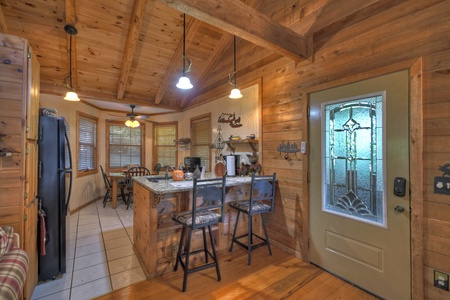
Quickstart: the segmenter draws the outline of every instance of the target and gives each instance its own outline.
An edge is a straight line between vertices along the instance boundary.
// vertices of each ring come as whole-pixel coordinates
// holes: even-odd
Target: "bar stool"
[[[269,238],[268,237],[264,215],[265,214],[273,211],[275,195],[276,173],[273,173],[273,176],[256,176],[253,172],[252,176],[250,194],[250,199],[242,201],[234,201],[229,203],[230,207],[237,210],[237,217],[234,229],[231,246],[228,252],[232,252],[234,243],[235,243],[248,250],[248,265],[251,265],[251,251],[262,246],[267,245],[268,247],[269,254],[272,255]],[[261,215],[262,224],[265,236],[264,238],[254,233],[252,229],[252,217],[257,214]],[[241,212],[248,215],[248,232],[237,237],[236,234],[238,226],[239,218]],[[239,239],[247,236],[247,244],[243,243]],[[260,241],[254,245],[253,241],[253,237],[257,237]]]
[[[223,221],[226,178],[224,175],[222,178],[199,180],[195,178],[193,182],[192,203],[192,210],[181,212],[173,215],[172,219],[183,226],[180,239],[179,244],[174,271],[178,270],[178,264],[180,264],[184,272],[182,292],[186,292],[187,276],[192,273],[206,269],[215,266],[218,280],[221,281],[219,265],[213,239],[211,226]],[[203,237],[203,248],[195,251],[191,251],[191,244],[192,232],[197,229],[202,229]],[[204,252],[204,263],[200,264],[195,267],[189,268],[190,260],[191,255]],[[205,230],[206,226],[208,229],[212,253],[208,250]],[[184,239],[187,231],[187,240]],[[181,254],[184,243],[184,252]],[[208,261],[211,257],[212,262]]]

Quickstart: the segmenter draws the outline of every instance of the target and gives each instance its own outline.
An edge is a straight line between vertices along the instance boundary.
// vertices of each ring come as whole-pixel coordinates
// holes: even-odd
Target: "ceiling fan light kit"
[[[140,126],[140,123],[136,120],[132,120],[130,119],[126,121],[125,124],[128,127],[135,128]]]
[[[130,105],[131,109],[132,109],[131,113],[126,115],[128,119],[127,120],[124,124],[128,127],[135,128],[140,126],[140,122],[135,119],[138,118],[143,119],[148,118],[148,116],[140,115],[135,114],[134,111],[135,105]]]
[[[69,90],[64,98],[64,100],[71,101],[80,101],[80,100],[73,88],[72,77],[72,37],[78,33],[76,28],[74,26],[67,24],[69,25],[65,25],[64,30],[66,33],[70,35],[69,56],[69,76],[68,74],[69,83],[66,82],[67,81],[67,77],[65,78],[65,82],[67,86]]]

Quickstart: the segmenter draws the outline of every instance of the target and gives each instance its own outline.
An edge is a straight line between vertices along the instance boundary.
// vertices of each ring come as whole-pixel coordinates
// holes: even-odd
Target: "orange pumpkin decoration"
[[[184,177],[184,172],[181,170],[174,170],[172,176],[174,181],[182,181]]]

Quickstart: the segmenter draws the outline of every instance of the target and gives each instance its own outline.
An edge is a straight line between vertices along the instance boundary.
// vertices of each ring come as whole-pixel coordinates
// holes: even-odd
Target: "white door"
[[[409,78],[408,71],[402,71],[359,82],[309,94],[310,108],[310,257],[311,262],[337,275],[378,296],[388,299],[411,299],[410,210],[409,185],[409,131],[408,120]]]

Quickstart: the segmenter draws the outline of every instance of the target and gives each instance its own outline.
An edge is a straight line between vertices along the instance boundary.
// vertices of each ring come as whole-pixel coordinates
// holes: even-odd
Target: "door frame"
[[[303,101],[302,112],[309,112],[309,94],[315,92],[368,79],[402,70],[409,69],[410,79],[409,78],[410,90],[410,109],[409,113],[410,127],[410,196],[411,214],[410,218],[411,222],[411,275],[412,279],[411,284],[412,288],[411,293],[413,299],[423,299],[424,293],[424,274],[423,265],[424,261],[423,236],[423,164],[423,84],[423,68],[422,57],[420,57],[377,69],[364,72],[337,80],[332,81],[308,87],[302,91],[302,97]],[[309,150],[302,159],[303,169],[302,174],[303,182],[308,183],[303,186],[303,210],[302,214],[303,220],[303,242],[302,255],[308,263],[309,261],[310,217],[309,180]],[[304,139],[309,145],[309,117],[302,117],[302,129]]]

